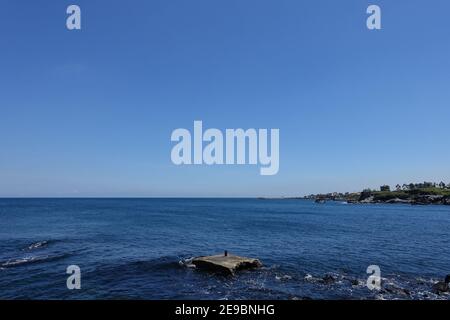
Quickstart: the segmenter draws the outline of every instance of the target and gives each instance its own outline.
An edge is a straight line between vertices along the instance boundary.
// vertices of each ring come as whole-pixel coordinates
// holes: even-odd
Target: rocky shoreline
[[[450,205],[450,197],[446,196],[434,195],[422,195],[408,199],[394,198],[386,200],[376,199],[373,195],[361,200],[347,199],[343,200],[348,203],[355,204],[375,204],[379,203],[390,204],[400,204],[423,205]]]
[[[423,205],[450,205],[450,184],[425,182],[423,183],[397,185],[395,189],[391,191],[390,186],[386,185],[381,186],[379,190],[366,189],[360,192],[332,193],[310,195],[302,198],[313,200],[317,203],[323,203],[327,201],[338,201],[356,204],[377,204],[381,203],[386,204],[400,204]]]

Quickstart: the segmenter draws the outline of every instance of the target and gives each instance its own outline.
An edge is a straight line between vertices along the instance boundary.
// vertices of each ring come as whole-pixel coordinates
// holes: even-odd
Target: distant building
[[[423,184],[423,188],[428,188],[435,187],[436,185],[435,183],[429,182],[424,182]]]

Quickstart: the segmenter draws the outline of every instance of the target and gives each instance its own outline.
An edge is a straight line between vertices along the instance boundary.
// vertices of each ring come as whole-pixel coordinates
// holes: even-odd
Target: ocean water
[[[0,299],[354,299],[449,299],[449,295],[437,295],[431,292],[432,284],[450,274],[450,206],[370,205],[349,205],[337,202],[322,204],[301,200],[211,199],[0,199]],[[195,256],[221,253],[224,249],[234,254],[259,258],[265,266],[258,270],[241,272],[234,277],[221,276],[189,268],[184,262]],[[66,286],[66,267],[77,264],[81,269],[81,290],[68,290]],[[366,286],[367,275],[366,270],[369,265],[377,265],[381,268],[382,290],[369,290]],[[332,276],[331,281],[322,281],[327,275]]]

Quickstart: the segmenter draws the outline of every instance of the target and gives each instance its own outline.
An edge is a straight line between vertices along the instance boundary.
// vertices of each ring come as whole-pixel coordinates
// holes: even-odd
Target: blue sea
[[[435,295],[431,289],[433,283],[444,278],[450,271],[450,206],[373,205],[357,205],[334,202],[319,204],[304,200],[212,199],[0,199],[0,299],[449,299],[449,295]],[[233,254],[259,258],[264,265],[261,269],[242,272],[233,277],[203,272],[190,267],[188,263],[191,257],[221,253],[225,250]],[[81,270],[81,290],[68,290],[66,286],[66,267],[77,264]],[[383,284],[381,290],[369,290],[366,285],[368,265],[379,265]]]

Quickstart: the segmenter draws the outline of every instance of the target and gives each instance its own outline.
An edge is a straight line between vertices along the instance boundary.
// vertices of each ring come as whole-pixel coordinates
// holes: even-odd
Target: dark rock
[[[325,275],[322,279],[322,281],[323,283],[328,285],[333,283],[337,280],[336,279],[334,276],[330,275]]]
[[[361,203],[365,203],[369,204],[370,203],[374,203],[374,198],[373,196],[369,196],[369,197],[363,199],[358,202]]]
[[[445,201],[445,197],[441,195],[419,195],[415,197],[412,203],[418,205],[441,204]]]
[[[385,203],[392,204],[407,204],[411,203],[411,200],[406,200],[398,198],[394,198],[394,199],[387,200]]]
[[[358,286],[359,285],[359,281],[356,279],[351,279],[350,282],[352,286]]]
[[[442,281],[435,283],[432,287],[432,291],[436,294],[438,294],[448,292],[450,291],[450,285],[449,287],[450,279],[450,274],[448,275],[447,275],[444,281]]]
[[[401,296],[410,296],[410,291],[407,289],[402,288],[390,285],[384,288],[387,293],[393,294]]]
[[[281,276],[277,275],[276,274],[275,279],[279,281],[284,281],[291,280],[292,278],[291,276],[287,275],[283,275]]]
[[[359,284],[359,280],[355,278],[351,277],[343,276],[342,279],[349,282],[352,286],[358,286]]]

